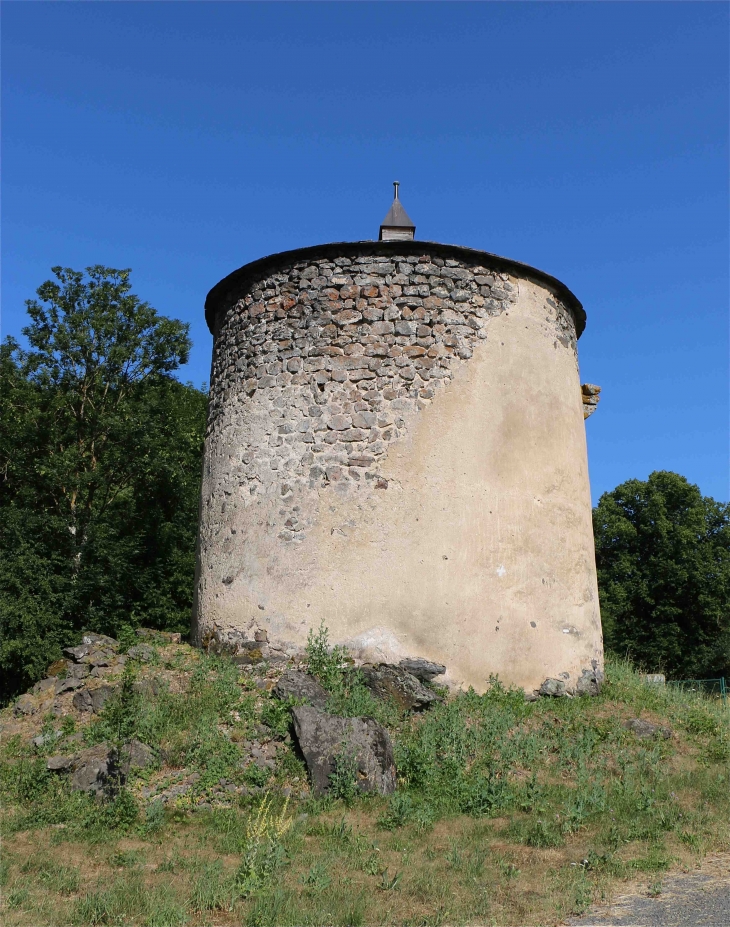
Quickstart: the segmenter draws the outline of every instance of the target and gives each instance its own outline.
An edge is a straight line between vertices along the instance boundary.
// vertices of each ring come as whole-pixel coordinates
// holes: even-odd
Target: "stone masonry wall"
[[[313,515],[295,504],[303,489],[347,493],[361,488],[386,489],[388,484],[378,474],[378,463],[409,427],[409,422],[448,385],[457,366],[468,362],[477,343],[489,337],[489,318],[509,312],[518,294],[519,280],[484,265],[429,255],[401,257],[376,255],[315,260],[284,266],[250,286],[220,315],[215,338],[208,431],[208,467],[215,471],[212,492],[203,503],[224,512],[227,504],[250,506],[263,496],[281,499],[274,523],[268,524],[282,542],[301,543]],[[556,297],[545,300],[546,320],[554,326],[555,342],[576,351],[576,329],[572,314]],[[201,542],[205,546],[216,519],[207,518]],[[212,466],[216,453],[228,455],[224,465]]]

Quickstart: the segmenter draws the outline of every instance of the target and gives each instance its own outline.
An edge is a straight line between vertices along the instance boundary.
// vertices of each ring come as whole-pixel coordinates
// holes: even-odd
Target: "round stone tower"
[[[414,228],[396,197],[377,242],[332,243],[285,252],[249,263],[219,282],[206,297],[206,317],[214,338],[209,415],[205,451],[193,631],[199,644],[213,639],[244,654],[272,659],[302,651],[309,630],[325,622],[331,642],[347,644],[357,659],[370,662],[422,658],[447,665],[446,682],[484,691],[492,674],[532,692],[550,679],[548,687],[587,692],[601,674],[603,655],[594,555],[583,405],[575,344],[586,322],[580,301],[557,279],[521,263],[469,248],[413,240]]]

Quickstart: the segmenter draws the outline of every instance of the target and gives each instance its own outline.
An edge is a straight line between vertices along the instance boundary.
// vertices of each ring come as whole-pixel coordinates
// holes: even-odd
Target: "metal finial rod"
[[[394,190],[394,199],[397,200],[398,198],[398,193],[399,183],[400,182],[397,181],[393,182]]]

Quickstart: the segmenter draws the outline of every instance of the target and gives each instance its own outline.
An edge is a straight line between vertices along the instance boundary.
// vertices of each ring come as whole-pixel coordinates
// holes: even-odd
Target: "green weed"
[[[351,847],[360,848],[360,837],[354,833],[353,827],[343,815],[338,821],[333,822],[325,819],[310,819],[306,828],[306,835],[329,839],[343,848]]]
[[[309,630],[306,649],[309,672],[319,679],[324,688],[331,692],[336,690],[341,684],[343,672],[352,662],[346,648],[338,646],[331,647],[329,643],[328,630],[322,621],[317,632],[312,629]]]
[[[283,738],[288,734],[291,728],[291,708],[295,704],[295,700],[291,699],[281,700],[275,698],[271,698],[265,702],[261,714],[261,721],[276,734]]]
[[[142,705],[142,696],[135,686],[137,672],[134,664],[129,662],[124,665],[120,687],[112,695],[104,706],[97,720],[85,729],[85,738],[88,743],[99,743],[107,741],[119,748],[126,742],[138,736],[138,731]]]
[[[645,872],[658,872],[667,870],[670,866],[672,862],[672,857],[668,855],[663,845],[652,845],[645,856],[636,858],[627,862],[627,868],[633,870]]]
[[[496,861],[498,869],[501,875],[508,883],[518,878],[521,872],[521,870],[511,861],[502,856],[497,856]]]
[[[719,734],[721,729],[720,722],[708,706],[701,704],[697,704],[690,707],[682,719],[684,726],[690,733],[698,735],[708,735],[715,736]]]
[[[362,861],[361,867],[364,872],[372,876],[376,875],[380,870],[380,861],[377,852],[373,852]]]
[[[113,868],[134,868],[142,864],[144,860],[144,855],[138,851],[132,850],[127,851],[117,851],[109,856],[108,863]]]
[[[29,892],[27,889],[20,887],[13,887],[5,894],[5,903],[9,909],[17,909],[24,905],[29,900]]]
[[[146,888],[137,873],[116,880],[107,888],[96,889],[86,893],[75,902],[71,915],[71,923],[80,927],[94,927],[98,925],[139,924],[145,927],[182,927],[187,921],[185,906],[176,898],[172,889],[167,887]]]
[[[319,861],[311,866],[310,870],[299,880],[310,890],[319,892],[327,888],[331,882],[331,878],[323,862]]]
[[[160,831],[165,823],[165,807],[162,801],[158,800],[150,803],[145,810],[144,819],[141,823],[139,829],[141,834],[145,836],[149,836]]]
[[[10,868],[10,862],[6,854],[0,855],[0,888],[4,888],[7,884],[9,880]]]
[[[249,785],[260,787],[265,785],[272,776],[272,772],[269,768],[260,766],[254,762],[250,762],[243,771],[243,779]]]
[[[559,827],[556,822],[540,818],[535,820],[518,818],[513,821],[508,829],[509,837],[517,842],[535,848],[543,848],[558,847],[564,845],[564,838]]]
[[[710,764],[722,764],[726,765],[730,764],[730,734],[726,733],[714,736],[708,742],[703,754],[704,761]]]
[[[392,891],[399,888],[402,878],[402,872],[396,871],[391,875],[390,870],[387,868],[381,872],[381,880],[379,888],[384,891]]]
[[[335,799],[340,799],[348,806],[352,804],[359,793],[358,784],[358,767],[356,758],[348,747],[347,743],[343,743],[340,750],[334,757],[333,770],[329,777],[330,795]]]
[[[239,895],[233,876],[225,874],[221,861],[204,864],[194,881],[190,896],[189,905],[192,910],[199,913],[211,911],[233,911]]]
[[[44,856],[32,856],[19,868],[22,873],[32,874],[34,883],[43,886],[52,892],[64,895],[71,895],[78,891],[80,883],[80,876],[77,868],[59,864]]]
[[[391,797],[388,803],[387,810],[378,820],[378,825],[384,829],[391,830],[403,827],[412,820],[415,810],[415,804],[412,796],[407,793],[396,792]]]

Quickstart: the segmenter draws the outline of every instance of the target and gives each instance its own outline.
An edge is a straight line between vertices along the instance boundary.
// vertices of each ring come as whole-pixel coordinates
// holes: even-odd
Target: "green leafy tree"
[[[162,316],[131,292],[130,271],[93,266],[84,273],[58,267],[27,304],[30,323],[23,331],[29,345],[25,350],[9,338],[0,347],[0,666],[4,698],[39,676],[50,660],[84,628],[115,634],[123,624],[142,623],[180,630],[186,626],[192,595],[196,524],[206,397],[202,392],[170,376],[189,357],[188,325]]]
[[[628,654],[651,671],[663,670],[675,678],[704,678],[730,675],[730,506],[701,495],[699,488],[673,472],[656,471],[646,481],[629,480],[602,496],[593,512],[600,599],[606,647],[620,654]]]
[[[170,372],[187,361],[190,347],[188,325],[158,316],[155,310],[130,292],[129,272],[94,266],[84,273],[58,267],[52,269],[58,280],[45,282],[37,291],[39,299],[25,302],[31,322],[23,331],[31,347],[25,352],[9,341],[8,352],[18,360],[19,374],[27,383],[24,428],[35,427],[42,442],[43,459],[29,466],[28,453],[38,452],[32,441],[20,460],[25,477],[34,477],[28,490],[40,493],[52,511],[65,520],[71,541],[73,568],[78,568],[93,520],[98,519],[132,480],[136,465],[127,452],[145,426],[137,404],[146,382]],[[6,459],[6,471],[12,475],[15,461]],[[27,399],[31,399],[34,422],[29,420]]]

